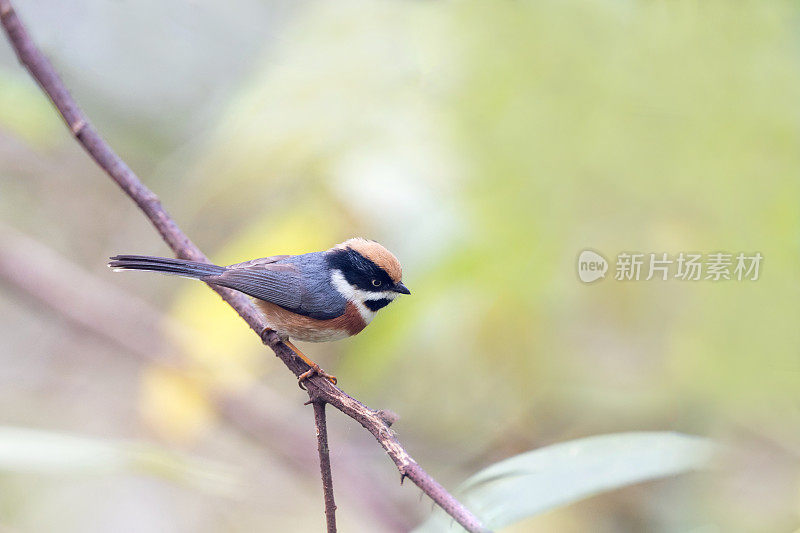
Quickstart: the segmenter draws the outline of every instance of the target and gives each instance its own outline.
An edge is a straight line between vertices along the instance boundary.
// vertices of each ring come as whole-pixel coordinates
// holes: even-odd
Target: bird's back
[[[300,302],[298,308],[292,310],[303,315],[322,320],[336,318],[344,313],[347,301],[332,285],[328,266],[325,257],[325,252],[314,252],[305,254],[283,258],[277,262],[294,266],[300,277]]]

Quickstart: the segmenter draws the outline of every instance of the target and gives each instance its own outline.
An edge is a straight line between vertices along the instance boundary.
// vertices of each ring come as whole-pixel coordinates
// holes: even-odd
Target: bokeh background
[[[800,352],[798,260],[800,180],[800,6],[795,2],[565,0],[536,2],[102,0],[16,1],[19,13],[98,128],[213,261],[224,264],[267,255],[318,250],[358,234],[380,241],[400,257],[412,295],[393,303],[358,337],[330,345],[302,345],[364,403],[400,414],[395,430],[420,463],[449,488],[494,461],[531,449],[580,437],[631,430],[670,430],[713,438],[728,450],[714,470],[626,487],[515,524],[509,531],[795,531],[800,525]],[[114,253],[170,254],[141,214],[81,151],[4,42],[0,47],[0,424],[9,431],[0,472],[0,526],[14,532],[320,531],[324,525],[312,413],[289,373],[222,301],[200,283],[146,274],[113,274],[104,263]],[[398,473],[371,437],[352,421],[331,410],[329,419],[339,521],[342,531],[406,531],[427,518],[432,506],[412,484],[399,485]],[[761,252],[761,278],[753,282],[578,281],[575,262],[585,247],[614,259],[619,252]],[[67,437],[74,455],[47,447]],[[102,442],[109,457],[91,451]]]

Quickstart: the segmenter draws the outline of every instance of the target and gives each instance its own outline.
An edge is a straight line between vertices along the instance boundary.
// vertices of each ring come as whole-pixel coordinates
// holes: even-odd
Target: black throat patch
[[[383,298],[375,300],[368,300],[364,301],[365,306],[372,311],[375,312],[379,310],[388,305],[391,301],[390,299]]]

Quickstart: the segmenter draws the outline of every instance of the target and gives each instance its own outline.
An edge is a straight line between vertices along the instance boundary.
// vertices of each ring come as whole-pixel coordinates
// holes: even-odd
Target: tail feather
[[[110,258],[108,266],[115,270],[129,270],[152,271],[189,277],[202,279],[206,277],[219,275],[225,271],[225,267],[218,266],[206,263],[201,263],[187,260],[149,256],[129,255],[118,255]]]

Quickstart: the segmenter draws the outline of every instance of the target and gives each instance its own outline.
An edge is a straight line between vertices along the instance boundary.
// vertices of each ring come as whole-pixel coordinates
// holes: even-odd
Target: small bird
[[[351,238],[323,252],[314,252],[298,255],[277,255],[226,266],[220,266],[179,259],[133,255],[118,255],[110,258],[108,265],[116,271],[125,270],[153,271],[198,279],[210,284],[230,288],[251,296],[264,315],[268,325],[311,369],[300,376],[297,381],[302,389],[305,380],[316,374],[336,384],[336,377],[328,374],[290,342],[289,338],[312,342],[325,342],[343,339],[357,334],[369,324],[380,309],[385,307],[401,294],[411,294],[402,281],[402,268],[396,257],[379,243],[362,238]]]

